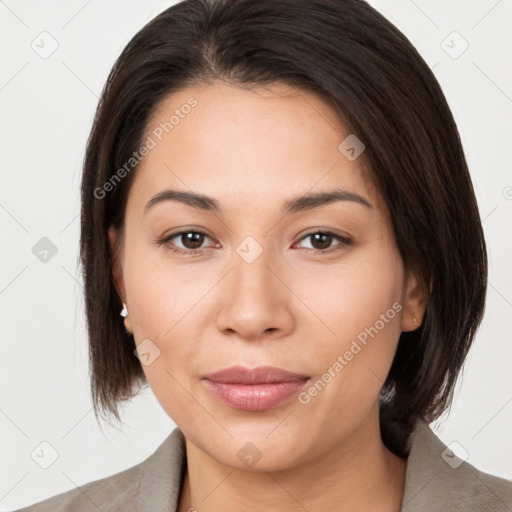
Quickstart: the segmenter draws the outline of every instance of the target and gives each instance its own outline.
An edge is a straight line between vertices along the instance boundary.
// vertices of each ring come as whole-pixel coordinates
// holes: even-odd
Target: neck
[[[350,436],[328,451],[305,463],[294,467],[272,472],[254,472],[235,469],[220,464],[186,439],[187,469],[180,495],[179,512],[196,510],[201,512],[250,510],[256,512],[280,508],[291,511],[313,510],[318,511],[357,511],[378,510],[382,512],[400,512],[405,484],[406,461],[396,456],[383,445],[380,434],[377,408],[377,414],[372,414],[361,423]]]

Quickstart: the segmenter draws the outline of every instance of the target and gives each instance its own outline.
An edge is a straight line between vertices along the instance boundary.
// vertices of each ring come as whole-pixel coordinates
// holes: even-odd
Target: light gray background
[[[0,0],[0,38],[2,50],[0,77],[1,134],[0,173],[0,313],[1,317],[0,400],[0,509],[9,511],[133,466],[151,454],[175,426],[149,390],[135,399],[123,410],[124,430],[105,428],[103,434],[95,421],[89,394],[87,347],[84,324],[81,276],[77,267],[79,228],[79,186],[84,148],[99,94],[116,56],[144,23],[173,2],[122,0],[27,1]],[[512,90],[511,49],[512,1],[374,0],[370,2],[407,35],[437,75],[454,114],[464,144],[484,224],[490,263],[487,312],[459,384],[451,412],[431,426],[446,444],[456,441],[453,451],[483,470],[512,480],[512,324],[511,227],[512,215],[511,134]],[[30,455],[35,450],[40,454],[43,440],[53,445],[59,457],[48,469],[42,469]],[[46,236],[57,246],[57,253],[43,263],[32,252],[33,245]],[[52,50],[52,44],[59,44],[53,54],[44,59],[33,48],[40,52]],[[465,41],[470,45],[458,58]]]

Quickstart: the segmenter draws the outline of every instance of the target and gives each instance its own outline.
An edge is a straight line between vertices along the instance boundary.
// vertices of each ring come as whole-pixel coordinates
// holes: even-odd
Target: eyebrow
[[[358,194],[353,192],[337,188],[333,190],[324,192],[311,193],[293,198],[285,202],[283,206],[283,210],[284,214],[296,213],[302,211],[312,209],[339,201],[351,201],[369,208],[373,208],[372,204],[365,198]],[[145,207],[144,213],[157,204],[167,201],[175,201],[200,209],[210,212],[221,213],[221,208],[220,204],[217,200],[202,194],[170,189],[166,189],[158,193],[152,197]]]

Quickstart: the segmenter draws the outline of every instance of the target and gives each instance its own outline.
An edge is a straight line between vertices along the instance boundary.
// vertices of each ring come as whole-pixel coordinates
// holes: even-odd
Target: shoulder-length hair
[[[91,388],[95,412],[119,421],[118,404],[136,395],[137,385],[148,385],[135,351],[134,338],[126,333],[119,313],[122,307],[113,277],[107,230],[112,225],[122,234],[127,195],[137,167],[126,173],[119,172],[142,144],[147,122],[163,99],[181,89],[219,79],[238,86],[265,85],[278,81],[318,95],[330,104],[346,127],[366,144],[362,160],[390,211],[397,244],[406,270],[416,273],[428,292],[428,302],[421,328],[401,334],[395,357],[380,396],[380,417],[383,440],[390,450],[402,456],[407,453],[406,440],[418,416],[431,423],[447,409],[452,399],[454,386],[483,315],[487,280],[487,255],[479,212],[458,131],[444,95],[433,73],[407,38],[364,0],[184,0],[169,8],[145,25],[129,42],[113,66],[101,96],[86,149],[82,187],[80,256],[84,274],[85,300],[90,352]]]

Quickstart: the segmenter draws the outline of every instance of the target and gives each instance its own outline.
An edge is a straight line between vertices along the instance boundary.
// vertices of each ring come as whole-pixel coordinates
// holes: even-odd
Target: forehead
[[[282,84],[275,83],[269,86],[238,87],[220,81],[207,85],[199,85],[183,89],[166,97],[157,107],[146,127],[144,140],[151,138],[154,146],[139,164],[134,186],[144,197],[155,193],[166,186],[201,192],[226,202],[246,200],[262,206],[275,196],[286,197],[326,188],[342,187],[364,195],[377,203],[378,197],[372,184],[362,169],[362,157],[351,162],[339,148],[340,144],[350,133],[332,108],[317,95]]]

